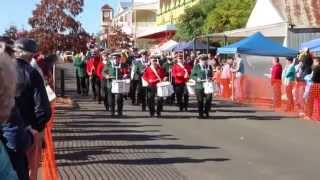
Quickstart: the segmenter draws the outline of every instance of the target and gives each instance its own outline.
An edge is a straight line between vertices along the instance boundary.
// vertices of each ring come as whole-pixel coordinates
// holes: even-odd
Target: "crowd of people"
[[[0,120],[1,124],[0,129],[0,179],[5,180],[35,180],[38,176],[38,168],[40,161],[41,151],[44,142],[43,137],[44,130],[51,116],[51,107],[46,90],[52,85],[52,67],[58,57],[54,54],[46,57],[37,53],[37,43],[33,39],[24,38],[13,41],[6,37],[0,37],[0,91]]]
[[[74,58],[74,64],[76,68],[77,82],[77,89],[79,94],[88,95],[90,82],[93,95],[93,99],[101,103],[103,99],[107,111],[111,111],[113,117],[115,114],[115,104],[117,104],[117,112],[119,116],[123,115],[123,100],[130,98],[133,105],[141,105],[141,110],[145,112],[148,108],[152,117],[156,115],[160,117],[164,104],[176,104],[180,111],[188,111],[189,103],[189,96],[195,96],[197,100],[199,118],[208,118],[211,107],[213,95],[229,99],[231,98],[237,102],[241,102],[247,98],[246,84],[245,64],[239,53],[232,57],[228,56],[224,61],[219,55],[188,52],[176,52],[165,55],[153,55],[146,50],[133,49],[129,50],[92,49],[85,54],[79,52]],[[313,56],[308,50],[303,50],[297,58],[287,58],[285,64],[280,62],[279,57],[274,58],[271,70],[271,83],[273,94],[273,106],[276,111],[283,110],[287,112],[298,112],[307,119],[313,119],[314,102],[318,99],[319,93],[318,80],[319,82],[319,58]],[[128,92],[123,93],[111,92],[113,80],[127,79],[130,84],[130,88]],[[156,93],[165,81],[172,85],[173,92],[167,97],[160,96]],[[101,94],[102,90],[104,93],[104,99]],[[283,109],[283,105],[287,106]]]
[[[274,98],[273,96],[274,103],[273,103],[275,110],[281,109],[283,100],[282,91],[282,87],[284,87],[284,93],[286,101],[286,106],[285,111],[289,112],[298,111],[300,116],[304,116],[304,118],[309,120],[313,119],[314,109],[315,100],[318,100],[320,96],[320,85],[319,87],[320,79],[320,57],[313,57],[313,55],[306,49],[300,53],[300,55],[296,58],[287,58],[284,68],[281,66],[279,58],[274,58],[273,62],[273,66],[271,70],[271,83],[273,90]],[[320,106],[317,105],[319,111]]]
[[[244,96],[243,86],[244,80],[244,64],[242,59],[239,54],[231,58],[223,65],[220,57],[213,54],[187,53],[182,51],[166,55],[155,55],[144,49],[140,50],[136,49],[126,50],[116,50],[92,48],[86,53],[76,53],[74,57],[74,65],[76,69],[77,87],[77,93],[87,96],[91,85],[93,100],[97,100],[100,104],[103,99],[106,110],[111,112],[111,116],[119,115],[123,115],[123,100],[130,98],[133,105],[141,105],[141,111],[149,110],[151,117],[156,116],[161,117],[161,113],[165,104],[177,104],[179,111],[188,111],[189,103],[189,95],[196,96],[198,107],[198,118],[209,118],[209,114],[211,107],[213,95],[220,95],[226,98],[231,98],[231,89],[230,85],[232,77],[235,76],[235,87],[239,89],[236,94],[236,99],[240,101]],[[118,86],[115,82],[121,79],[123,83],[129,83],[129,87],[128,91],[122,92],[112,92],[113,86]],[[163,88],[171,92],[166,95],[159,95],[159,91]],[[104,98],[101,92],[104,92]]]

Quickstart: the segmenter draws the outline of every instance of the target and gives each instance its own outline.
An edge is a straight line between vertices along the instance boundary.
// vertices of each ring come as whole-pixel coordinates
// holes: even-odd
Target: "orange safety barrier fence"
[[[234,77],[230,82],[230,89],[227,89],[231,92],[220,92],[219,96],[225,100],[229,100],[252,106],[256,108],[264,110],[268,110],[273,109],[273,88],[271,84],[271,80],[266,77],[257,76],[253,75],[244,75],[243,91],[243,95],[241,99],[237,99],[235,94],[239,93],[239,90],[235,84],[236,81]],[[305,108],[307,104],[306,97],[303,101],[303,107],[299,107],[296,96],[296,90],[298,86],[298,82],[295,82],[293,87],[294,105],[294,110],[291,112],[285,112],[287,106],[288,100],[286,93],[285,86],[281,83],[281,108],[277,108],[277,112],[281,112],[285,115],[287,115],[291,117],[301,115],[301,113],[305,113]],[[315,120],[320,121],[320,95],[314,98],[314,101],[312,119]],[[316,89],[320,92],[320,85],[316,85]],[[224,94],[231,94],[228,98],[223,97]],[[303,93],[298,95],[299,97],[303,96]]]
[[[57,168],[55,158],[55,153],[54,155],[55,149],[52,136],[52,134],[53,122],[55,118],[55,103],[52,103],[52,116],[45,129],[45,133],[44,137],[45,145],[46,145],[44,150],[43,151],[43,179],[46,180],[58,180]]]

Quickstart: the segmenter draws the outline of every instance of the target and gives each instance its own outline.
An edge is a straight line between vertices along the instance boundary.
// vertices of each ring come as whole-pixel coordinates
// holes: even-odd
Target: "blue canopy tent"
[[[301,48],[302,49],[308,48],[311,52],[320,52],[320,37],[319,39],[315,39],[304,43],[302,43]]]
[[[199,50],[206,50],[208,48],[208,44],[203,43],[199,41],[191,40],[193,41],[190,41],[186,43],[185,42],[178,45],[174,50],[175,51],[194,50],[192,49]],[[209,47],[210,50],[214,50],[217,48],[210,46]],[[195,49],[194,47],[195,45]]]
[[[259,31],[251,36],[240,41],[236,43],[220,48],[218,48],[218,53],[223,54],[233,54],[237,53],[250,55],[263,56],[285,57],[295,57],[298,53],[298,51],[284,47],[268,38],[264,37]]]

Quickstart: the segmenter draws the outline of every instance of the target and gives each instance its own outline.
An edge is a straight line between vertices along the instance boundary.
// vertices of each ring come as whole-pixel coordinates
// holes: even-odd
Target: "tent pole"
[[[207,54],[209,54],[209,41],[210,39],[208,35],[207,36]]]
[[[193,41],[194,39],[193,46],[193,53],[196,54],[196,36],[194,36],[194,37]]]

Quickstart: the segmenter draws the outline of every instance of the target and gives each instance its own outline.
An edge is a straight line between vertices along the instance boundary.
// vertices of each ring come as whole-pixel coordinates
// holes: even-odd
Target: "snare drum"
[[[195,87],[196,83],[194,81],[190,81],[186,83],[188,93],[190,96],[194,96],[196,94],[195,91]]]
[[[114,80],[112,81],[112,85],[111,92],[114,94],[125,94],[129,93],[130,87],[130,79],[129,81],[127,80]]]
[[[214,92],[214,87],[213,82],[209,81],[207,81],[203,83],[204,91],[205,94],[213,94]]]
[[[157,96],[160,97],[167,97],[171,96],[174,92],[172,84],[169,82],[161,82],[157,84]]]

